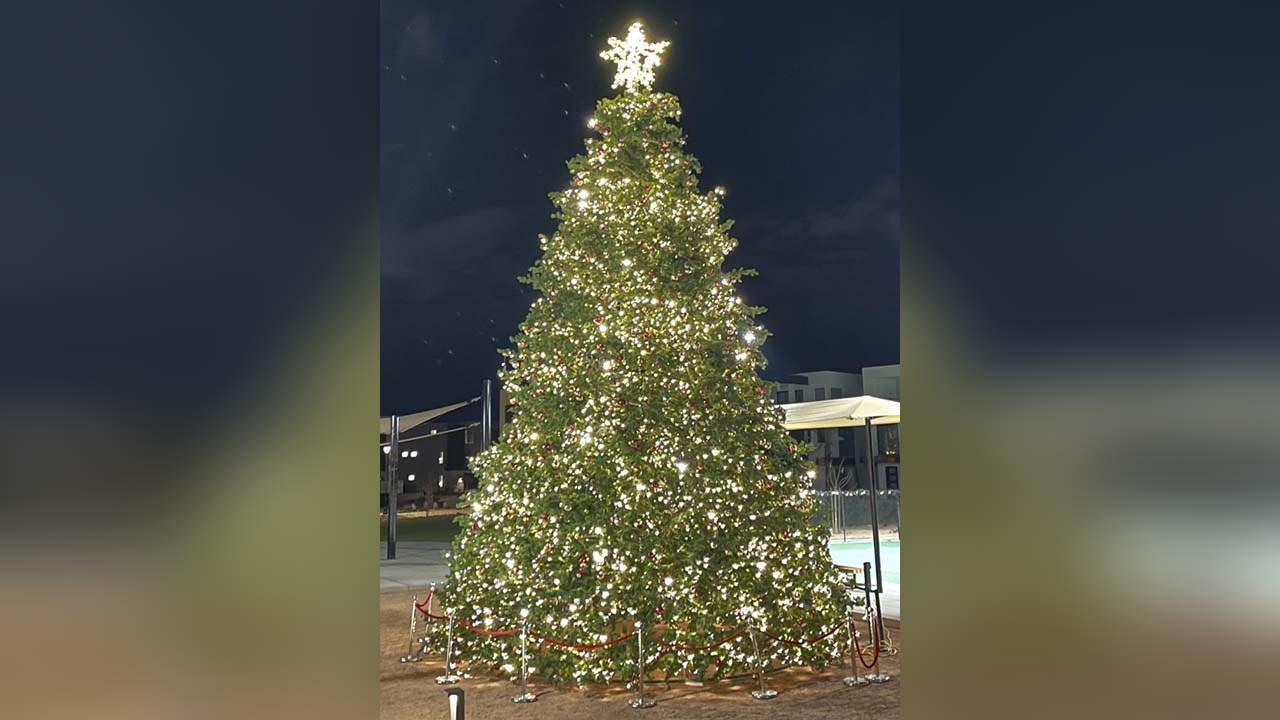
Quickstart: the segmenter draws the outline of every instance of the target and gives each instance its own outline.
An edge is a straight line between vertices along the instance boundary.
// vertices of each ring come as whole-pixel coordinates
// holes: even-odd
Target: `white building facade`
[[[863,367],[859,373],[827,370],[800,373],[779,379],[774,391],[774,403],[780,404],[869,395],[900,402],[900,364]],[[815,446],[811,456],[817,465],[818,477],[815,482],[816,489],[847,489],[867,486],[867,452],[864,428],[847,428],[800,431],[792,433]],[[900,490],[900,463],[899,424],[876,426],[874,441],[877,489]]]

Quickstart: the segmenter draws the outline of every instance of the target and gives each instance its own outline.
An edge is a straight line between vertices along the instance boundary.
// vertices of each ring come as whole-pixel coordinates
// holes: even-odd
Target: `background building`
[[[900,401],[900,364],[864,367],[858,372],[824,370],[800,373],[775,380],[774,403],[782,404],[867,395]],[[847,428],[793,431],[792,435],[815,446],[809,456],[814,460],[818,474],[814,488],[821,490],[863,488],[867,486],[867,454],[864,428]],[[878,489],[900,489],[900,459],[899,424],[876,426],[874,442]]]
[[[452,507],[463,491],[476,487],[476,480],[468,469],[468,459],[482,449],[481,427],[472,421],[428,422],[413,428],[400,441],[400,457],[397,469],[400,489],[398,503],[402,508],[414,503],[420,503],[427,507]],[[383,447],[380,460],[381,486],[381,504],[386,507],[386,457],[389,447]],[[383,435],[382,443],[388,439]]]

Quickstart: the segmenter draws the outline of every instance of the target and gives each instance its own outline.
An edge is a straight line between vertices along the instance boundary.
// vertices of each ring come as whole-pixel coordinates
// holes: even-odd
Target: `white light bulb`
[[[754,342],[756,338],[755,332],[751,331],[746,331],[743,336],[745,341],[749,343]]]
[[[688,464],[682,461],[677,461],[676,465],[678,472],[682,474],[687,470]]]
[[[593,129],[598,125],[596,117],[590,117],[587,122],[588,127]]]

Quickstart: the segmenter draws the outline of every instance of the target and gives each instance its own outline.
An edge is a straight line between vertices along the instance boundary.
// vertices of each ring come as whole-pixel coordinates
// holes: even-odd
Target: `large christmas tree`
[[[648,43],[638,22],[623,42],[612,38],[602,57],[617,62],[616,96],[599,101],[584,154],[570,160],[571,186],[551,195],[560,229],[541,239],[543,254],[524,280],[540,291],[509,352],[501,378],[512,404],[500,441],[472,461],[479,483],[451,557],[451,581],[438,597],[448,612],[481,628],[510,628],[529,623],[530,672],[562,680],[633,679],[637,667],[634,641],[580,650],[536,641],[538,636],[586,646],[631,633],[640,621],[646,637],[646,669],[671,676],[706,677],[754,668],[755,657],[746,635],[715,647],[700,649],[749,625],[778,637],[802,641],[840,624],[846,605],[825,544],[825,530],[808,522],[814,507],[806,464],[758,372],[766,331],[753,320],[764,309],[744,304],[735,287],[748,270],[720,267],[735,244],[719,216],[722,191],[700,192],[697,160],[684,152],[677,97],[650,89],[665,43]],[[474,668],[519,668],[519,641],[510,635],[491,636],[456,627],[454,651]],[[762,654],[776,663],[821,665],[837,654],[834,639],[798,647],[762,638]],[[443,623],[436,623],[428,644],[443,649]]]

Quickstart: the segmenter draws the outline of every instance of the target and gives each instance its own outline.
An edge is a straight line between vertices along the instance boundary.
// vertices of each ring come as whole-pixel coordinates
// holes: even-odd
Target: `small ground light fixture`
[[[459,688],[449,688],[444,691],[447,696],[449,707],[449,720],[465,720],[464,697],[464,691]]]

